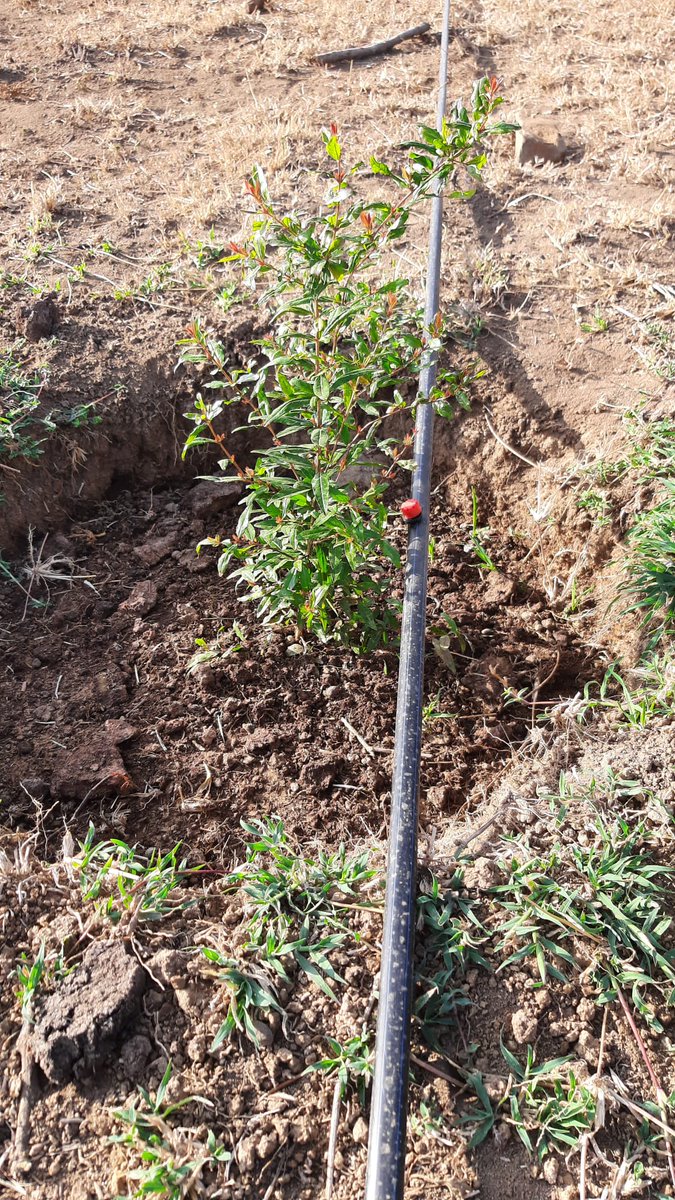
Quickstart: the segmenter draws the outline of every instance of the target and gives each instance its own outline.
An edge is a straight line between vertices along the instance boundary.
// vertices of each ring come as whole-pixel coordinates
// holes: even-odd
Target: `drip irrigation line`
[[[423,403],[417,408],[412,495],[421,505],[421,516],[409,525],[402,623],[392,789],[392,800],[374,1074],[372,1094],[365,1200],[402,1200],[406,1148],[407,1102],[412,1002],[416,885],[418,798],[421,751],[430,493],[434,413],[433,404]],[[431,327],[439,308],[443,197],[439,184],[432,201],[425,314],[425,324]],[[441,130],[446,107],[450,10],[450,0],[444,0],[436,127]],[[437,355],[434,351],[420,373],[419,398],[429,398],[437,376]]]

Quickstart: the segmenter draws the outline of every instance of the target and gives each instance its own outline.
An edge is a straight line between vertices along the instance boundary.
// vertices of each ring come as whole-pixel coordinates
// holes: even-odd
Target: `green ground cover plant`
[[[126,917],[135,921],[157,921],[180,908],[188,906],[184,900],[177,900],[172,893],[184,883],[188,871],[186,858],[179,860],[180,843],[167,852],[152,849],[148,854],[118,839],[96,842],[95,827],[90,823],[86,837],[71,865],[78,875],[84,901],[94,901],[99,912],[116,925]]]
[[[359,933],[349,925],[350,908],[354,905],[372,907],[365,895],[367,887],[379,887],[376,871],[369,864],[369,853],[349,856],[343,846],[332,854],[319,849],[316,859],[301,853],[292,843],[281,820],[275,816],[241,823],[248,838],[244,862],[225,878],[226,891],[241,892],[244,906],[242,928],[236,955],[219,947],[202,947],[216,980],[225,987],[226,1015],[214,1042],[214,1048],[236,1033],[259,1046],[258,1015],[267,1010],[282,1011],[276,995],[279,985],[291,985],[298,970],[328,997],[335,1000],[334,984],[345,983],[330,961],[331,953],[346,943],[359,941]]]
[[[492,117],[502,102],[495,78],[477,81],[469,104],[456,103],[440,132],[423,126],[419,140],[405,144],[406,163],[396,169],[376,159],[348,166],[336,125],[322,132],[330,173],[325,199],[313,213],[286,212],[273,198],[262,170],[257,166],[245,185],[253,208],[250,232],[242,243],[232,243],[229,259],[243,265],[243,289],[265,313],[271,332],[255,343],[255,354],[243,368],[231,362],[222,343],[196,320],[182,343],[181,361],[201,368],[202,388],[188,417],[194,424],[184,450],[213,443],[220,454],[220,481],[246,485],[235,535],[206,537],[202,543],[219,548],[219,571],[231,578],[264,622],[291,622],[325,640],[338,640],[361,649],[372,649],[396,636],[400,606],[392,591],[389,570],[400,565],[400,554],[388,532],[387,488],[400,470],[410,469],[417,377],[428,353],[441,349],[444,329],[440,313],[428,329],[413,282],[394,273],[394,257],[415,210],[439,189],[448,188],[451,200],[470,200],[486,163],[489,139],[514,128]],[[445,418],[468,404],[468,388],[481,372],[473,365],[442,369],[433,395],[424,398]],[[252,467],[238,462],[231,448],[225,410],[233,406],[261,436]],[[393,199],[367,199],[374,177],[396,192]]]
[[[36,411],[40,408],[42,391],[47,380],[44,371],[30,370],[8,349],[0,354],[0,456],[9,458],[22,457],[35,460],[41,452],[41,439],[36,436]],[[56,425],[44,416],[39,423],[44,430],[54,429]]]
[[[111,1136],[110,1142],[127,1146],[140,1158],[141,1166],[128,1170],[127,1178],[130,1188],[126,1195],[136,1198],[150,1195],[161,1196],[169,1200],[181,1200],[186,1196],[195,1194],[194,1189],[202,1183],[202,1172],[233,1157],[211,1130],[207,1131],[205,1143],[197,1141],[192,1130],[176,1127],[170,1119],[181,1109],[194,1103],[211,1106],[211,1101],[199,1096],[186,1096],[172,1103],[165,1103],[167,1090],[172,1076],[172,1064],[170,1060],[154,1097],[145,1089],[139,1086],[139,1095],[133,1098],[127,1107],[114,1110],[113,1115],[116,1121],[123,1126],[124,1132]]]
[[[527,959],[535,963],[543,986],[551,979],[564,984],[572,973],[580,972],[580,953],[592,959],[589,978],[598,1005],[614,1002],[623,988],[630,994],[634,1007],[655,1031],[664,1032],[653,1003],[654,999],[671,1006],[675,1001],[675,954],[670,945],[671,917],[666,903],[673,869],[662,862],[662,830],[642,818],[628,802],[640,793],[631,782],[609,777],[604,781],[591,781],[583,797],[570,794],[566,778],[562,777],[560,796],[551,798],[552,810],[562,822],[570,801],[587,807],[587,844],[555,840],[545,852],[532,851],[525,836],[504,835],[502,865],[507,881],[491,889],[498,910],[504,914],[497,928],[502,937],[498,949],[507,953],[498,970]],[[621,810],[610,820],[596,808],[596,793],[610,795]]]

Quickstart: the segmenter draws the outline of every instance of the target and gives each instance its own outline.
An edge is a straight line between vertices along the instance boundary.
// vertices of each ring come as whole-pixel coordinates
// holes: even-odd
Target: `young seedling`
[[[473,486],[471,490],[472,504],[472,516],[471,531],[469,543],[465,546],[465,550],[473,551],[482,568],[488,571],[493,571],[497,569],[485,545],[490,535],[490,529],[486,526],[480,526],[478,500],[476,491]]]

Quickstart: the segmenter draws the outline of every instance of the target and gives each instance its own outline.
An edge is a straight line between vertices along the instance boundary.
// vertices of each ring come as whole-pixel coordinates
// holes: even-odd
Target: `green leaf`
[[[331,135],[325,142],[325,149],[328,156],[336,162],[340,161],[342,153],[339,141],[336,135]]]

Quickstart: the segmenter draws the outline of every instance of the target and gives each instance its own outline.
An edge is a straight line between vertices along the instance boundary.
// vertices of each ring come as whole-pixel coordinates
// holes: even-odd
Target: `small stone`
[[[159,951],[148,960],[148,969],[151,976],[164,987],[179,988],[186,986],[188,978],[188,964],[189,960],[187,955],[175,949],[166,948]]]
[[[200,519],[205,519],[216,515],[236,505],[243,492],[243,484],[238,482],[226,483],[203,481],[195,485],[188,494],[187,500],[193,515]]]
[[[520,165],[539,162],[560,163],[568,152],[568,146],[554,122],[546,119],[535,119],[524,121],[522,127],[515,133],[515,161]]]
[[[237,1148],[236,1155],[237,1164],[242,1175],[250,1174],[255,1169],[257,1160],[257,1146],[255,1137],[252,1136],[241,1140]]]
[[[261,1162],[266,1162],[274,1154],[278,1147],[278,1136],[275,1130],[263,1134],[258,1143],[256,1150],[257,1159]]]
[[[550,1156],[545,1159],[542,1170],[544,1178],[549,1184],[554,1185],[557,1181],[559,1170],[559,1161],[555,1158]]]
[[[36,301],[34,305],[26,311],[25,317],[24,335],[28,341],[33,342],[50,337],[53,333],[58,322],[58,308],[54,301],[55,292]]]
[[[353,1126],[352,1133],[353,1140],[358,1144],[367,1145],[368,1141],[369,1131],[368,1124],[362,1116],[359,1116]]]
[[[536,1039],[538,1028],[538,1022],[536,1016],[530,1013],[525,1009],[520,1009],[513,1013],[511,1019],[513,1035],[518,1044],[524,1044],[531,1043]]]
[[[147,1063],[153,1051],[152,1043],[144,1035],[138,1034],[129,1039],[123,1046],[120,1055],[120,1062],[127,1076],[133,1083],[142,1078]]]
[[[50,787],[47,781],[39,778],[31,778],[20,780],[20,786],[34,801],[38,802],[46,800],[50,794]]]
[[[213,694],[217,693],[218,689],[218,679],[215,671],[209,662],[201,662],[196,665],[194,669],[190,672],[191,676],[198,684],[201,690],[206,693]]]
[[[152,538],[134,549],[135,554],[145,566],[151,567],[156,565],[170,554],[176,545],[178,535],[174,532],[161,537]]]
[[[513,597],[516,586],[515,581],[499,572],[495,571],[490,573],[481,598],[483,604],[494,607],[506,603]]]
[[[511,1133],[510,1127],[504,1122],[498,1122],[495,1127],[493,1137],[498,1149],[500,1149],[506,1145],[510,1139]]]
[[[269,1025],[264,1021],[253,1019],[252,1024],[259,1039],[261,1048],[270,1048],[274,1041],[275,1034]]]
[[[597,1066],[600,1049],[600,1042],[589,1031],[585,1030],[581,1032],[576,1045],[577,1053],[591,1066]]]
[[[119,745],[129,740],[135,736],[137,732],[136,728],[123,718],[106,720],[104,728],[107,736],[113,745]]]
[[[427,803],[435,809],[445,810],[451,802],[454,796],[453,788],[447,785],[436,785],[427,789],[426,797]]]
[[[504,1078],[498,1075],[485,1072],[483,1080],[486,1092],[490,1100],[497,1102],[501,1100],[504,1094],[505,1086],[505,1082]]]
[[[597,1008],[593,1000],[589,998],[583,998],[579,1003],[577,1007],[577,1015],[583,1024],[591,1024],[594,1018]]]
[[[496,862],[492,859],[485,857],[480,857],[467,867],[465,875],[466,886],[486,891],[502,882],[503,876]]]
[[[196,988],[192,987],[176,987],[174,990],[174,996],[179,1008],[188,1016],[193,1018],[197,1015],[201,1015],[201,1006],[199,1002],[199,994]]]
[[[206,1039],[202,1036],[195,1036],[189,1040],[186,1046],[186,1053],[189,1059],[194,1063],[198,1064],[206,1061],[207,1055],[207,1044]]]
[[[143,580],[134,587],[127,599],[120,604],[118,611],[131,613],[138,616],[142,616],[150,612],[157,602],[158,596],[158,587],[152,580]]]

